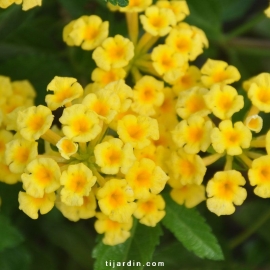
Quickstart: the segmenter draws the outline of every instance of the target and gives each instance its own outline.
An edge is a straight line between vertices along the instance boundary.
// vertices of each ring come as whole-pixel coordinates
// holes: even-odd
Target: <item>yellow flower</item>
[[[146,158],[134,162],[133,166],[129,170],[126,175],[126,179],[128,183],[134,191],[134,197],[137,199],[144,199],[152,193],[157,194],[163,190],[168,179],[169,178],[164,171],[151,160]]]
[[[88,196],[84,196],[83,199],[83,204],[80,206],[70,206],[60,201],[56,201],[56,206],[61,212],[64,216],[70,220],[75,222],[81,219],[88,219],[95,216],[96,212],[95,211],[97,205],[95,197],[93,192],[91,191]]]
[[[73,100],[83,95],[83,89],[81,85],[79,84],[75,78],[65,77],[61,77],[55,76],[53,80],[49,83],[47,87],[47,91],[49,90],[54,92],[55,93],[46,95],[45,100],[48,106],[51,110],[56,110],[56,109],[69,103]]]
[[[251,186],[256,186],[254,190],[254,193],[258,196],[262,197],[263,198],[269,198],[270,196],[270,166],[269,168],[270,156],[266,155],[253,160],[252,165],[248,172],[248,176]]]
[[[38,146],[37,142],[28,141],[24,139],[20,138],[22,139],[15,139],[9,142],[6,146],[5,158],[6,164],[10,166],[9,167],[10,171],[14,173],[23,173],[25,168],[29,162],[36,158],[38,154],[38,151],[37,146]]]
[[[181,118],[186,119],[192,115],[197,115],[202,117],[207,116],[210,112],[210,111],[206,105],[204,98],[205,94],[207,94],[208,90],[204,88],[196,87],[194,87],[187,91],[180,92],[178,98],[177,104],[176,105],[176,109],[177,113]]]
[[[84,201],[84,196],[88,196],[93,186],[96,182],[97,178],[93,175],[91,170],[87,166],[82,163],[78,163],[80,164],[69,165],[67,170],[63,171],[60,179],[60,183],[64,186],[61,190],[61,201],[70,206],[79,206],[83,205]]]
[[[174,188],[172,189],[170,193],[171,196],[174,201],[179,204],[182,205],[184,204],[187,208],[192,208],[196,206],[200,203],[205,200],[205,187],[202,185],[197,185],[193,184],[187,185],[181,185],[181,184]]]
[[[211,88],[209,92],[204,96],[206,104],[213,114],[222,120],[231,118],[234,113],[240,111],[244,106],[244,101],[243,96],[239,95],[238,94],[235,88],[232,87],[228,85],[224,85],[216,84],[211,87]]]
[[[131,106],[131,109],[139,114],[144,115],[150,116],[155,114],[155,106],[160,106],[162,103],[164,99],[164,95],[162,91],[164,87],[164,83],[161,81],[156,80],[154,77],[150,76],[144,76],[139,80],[137,81],[134,87],[134,101]]]
[[[212,122],[209,120],[206,121],[203,117],[197,116],[192,116],[186,120],[182,120],[175,128],[172,132],[172,137],[174,141],[179,148],[184,147],[185,152],[189,154],[195,154],[201,151],[205,152],[208,148],[210,146],[211,142],[210,134],[213,128],[212,126]]]
[[[77,20],[73,20],[71,21],[64,27],[62,37],[63,37],[63,41],[69,46],[75,46],[74,40],[73,39],[70,35],[70,34],[73,30],[73,27],[76,21]]]
[[[103,89],[102,89],[94,93],[90,94],[89,94],[83,99],[82,104],[86,106],[87,108],[88,109],[93,111],[98,115],[100,119],[104,120],[105,123],[110,123],[115,117],[120,110],[120,106],[121,106],[120,100],[117,94],[111,91],[107,91]]]
[[[134,148],[138,148],[140,149],[150,144],[151,143],[150,139],[157,140],[159,137],[159,133],[157,120],[154,119],[147,116],[139,116],[137,117],[133,115],[127,115],[122,118],[122,119],[118,121],[117,132],[121,140],[126,143],[131,143]]]
[[[155,227],[158,222],[165,216],[165,210],[164,212],[165,206],[165,202],[162,196],[160,195],[156,195],[152,194],[147,197],[148,198],[138,200],[137,203],[137,208],[134,213],[134,215],[138,220],[139,218],[139,222],[147,226]]]
[[[245,123],[245,124],[250,130],[255,132],[258,133],[260,132],[263,126],[263,119],[258,115],[252,115],[248,117],[247,116]]]
[[[117,81],[121,79],[124,79],[126,75],[126,71],[122,68],[112,68],[111,70],[107,71],[104,70],[100,68],[95,68],[92,73],[91,78],[94,82],[98,83],[101,89],[102,88],[106,86],[106,85],[112,82]]]
[[[31,141],[39,139],[46,131],[48,131],[52,123],[54,117],[50,109],[42,105],[38,105],[40,106],[33,106],[26,109],[18,112],[17,125],[19,131],[22,136],[23,137],[27,140]]]
[[[10,130],[17,131],[18,129],[17,124],[17,120],[19,112],[24,110],[28,108],[27,106],[22,106],[18,107],[11,112],[6,115],[5,116],[5,122],[6,130]]]
[[[111,179],[106,182],[104,186],[98,190],[96,197],[97,197],[99,206],[102,212],[106,215],[113,221],[121,223],[125,223],[129,222],[130,218],[134,212],[136,208],[136,203],[132,201],[134,201],[134,195],[133,191],[125,179]]]
[[[4,161],[4,157],[6,149],[6,147],[7,143],[11,141],[13,137],[13,134],[11,132],[4,130],[0,130],[0,162]]]
[[[11,172],[8,165],[3,161],[1,162],[0,160],[0,170],[1,174],[0,181],[5,183],[8,184],[14,184],[20,181],[21,175],[22,174],[16,174]]]
[[[217,172],[214,176],[208,183],[206,189],[208,197],[207,202],[207,206],[209,210],[219,216],[222,215],[229,215],[235,212],[235,205],[241,205],[246,198],[247,194],[246,190],[240,186],[244,185],[246,182],[244,178],[240,172],[234,170],[225,171]]]
[[[3,76],[0,75],[0,105],[2,105],[6,102],[6,98],[12,95],[13,94],[11,82],[9,77]]]
[[[269,18],[270,18],[270,5],[268,8],[264,10],[265,15]]]
[[[42,4],[42,0],[23,0],[22,10],[23,9],[25,11],[30,9],[36,6],[41,6]]]
[[[224,120],[219,124],[219,128],[215,128],[212,130],[211,137],[213,147],[217,153],[222,153],[226,150],[228,155],[240,155],[242,152],[242,148],[249,148],[252,137],[252,134],[250,130],[241,122],[236,122],[233,127],[232,121],[228,120]]]
[[[132,42],[128,39],[120,35],[116,35],[113,39],[113,36],[108,38],[102,42],[101,46],[97,47],[93,53],[93,56],[92,56],[96,63],[98,67],[106,71],[108,71],[113,68],[121,68],[126,66],[133,57],[134,55],[134,46]]]
[[[121,7],[118,9],[122,12],[134,12],[138,13],[143,11],[152,4],[152,0],[129,0],[129,4],[125,7]]]
[[[113,221],[108,217],[102,213],[97,213],[96,216],[99,219],[95,222],[94,226],[96,230],[99,234],[105,234],[103,239],[102,240],[105,245],[111,245],[109,246],[117,245],[126,241],[130,236],[130,230],[132,227],[133,222],[133,218],[131,217],[124,223],[120,223],[116,221]]]
[[[230,84],[240,79],[240,74],[236,67],[229,65],[225,62],[224,61],[208,59],[201,69],[201,71],[202,75],[201,80],[205,87],[211,87],[212,85],[217,83]]]
[[[75,142],[86,142],[90,141],[96,137],[101,131],[100,121],[96,113],[88,109],[85,105],[81,104],[76,104],[64,109],[63,114],[59,120],[64,126],[62,128],[64,135]]]
[[[186,2],[187,1],[168,1],[160,0],[158,1],[157,1],[156,5],[161,8],[167,8],[172,10],[175,16],[177,22],[184,20],[186,16],[190,14],[188,6]]]
[[[23,186],[27,193],[28,194],[36,198],[42,198],[44,195],[44,193],[50,193],[55,191],[61,186],[59,181],[61,173],[60,169],[57,163],[53,159],[49,158],[39,158],[35,159],[28,164],[26,168],[26,173],[23,173],[21,177],[22,178]]]
[[[152,7],[148,7],[145,11],[145,15],[140,15],[141,22],[144,30],[154,36],[164,36],[168,34],[173,26],[176,24],[176,20],[175,15],[172,11],[172,10],[164,8],[160,8],[156,6],[150,6]]]
[[[257,76],[253,78],[252,77],[252,81],[249,86],[248,91],[248,96],[254,106],[255,106],[261,111],[268,113],[270,112],[270,74],[268,73],[262,73]]]
[[[201,157],[198,155],[188,154],[182,149],[178,149],[178,151],[173,151],[169,160],[168,164],[170,171],[171,176],[170,179],[170,183],[172,178],[175,183],[178,183],[182,185],[192,184],[196,184],[199,185],[202,183],[204,176],[206,172],[206,168]]]
[[[31,83],[27,80],[23,80],[21,81],[15,81],[11,82],[12,88],[13,93],[17,95],[21,96],[32,101],[36,97],[36,93],[34,88]],[[33,105],[32,103],[31,105]]]
[[[21,210],[32,219],[37,219],[38,217],[38,211],[40,211],[40,214],[45,214],[47,213],[53,208],[56,197],[54,192],[50,193],[45,193],[43,197],[39,198],[32,197],[32,196],[24,192],[19,192],[19,209]]]
[[[68,160],[70,159],[70,155],[71,156],[77,152],[78,148],[78,144],[73,142],[73,141],[66,137],[63,137],[62,139],[58,141],[56,145],[62,157]]]
[[[136,159],[134,155],[132,145],[128,143],[124,144],[120,139],[112,138],[95,146],[94,152],[96,160],[96,164],[101,167],[101,172],[108,174],[117,174],[121,166],[121,173],[126,174],[129,169],[133,163]]]

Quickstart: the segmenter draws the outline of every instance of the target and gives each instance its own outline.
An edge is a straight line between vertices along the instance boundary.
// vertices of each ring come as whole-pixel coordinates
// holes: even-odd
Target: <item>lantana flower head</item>
[[[239,95],[238,94],[235,88],[231,87],[233,86],[216,84],[211,87],[211,88],[209,92],[204,96],[206,104],[213,114],[222,120],[231,118],[232,115],[236,112],[237,112],[244,107],[244,100],[243,96]]]
[[[107,21],[103,22],[100,17],[94,15],[89,16],[82,16],[78,19],[73,21],[64,28],[63,35],[64,40],[67,44],[71,46],[75,45],[76,46],[81,46],[85,50],[92,50],[99,46],[108,36],[108,32],[109,24]]]
[[[81,104],[76,104],[64,109],[63,114],[59,120],[63,125],[62,129],[65,136],[71,139],[75,142],[86,142],[91,140],[95,138],[101,131],[100,121],[96,113],[88,109],[85,105]]]
[[[115,37],[110,37],[106,39],[102,42],[101,46],[97,47],[93,53],[93,58],[95,61],[98,67],[104,70],[108,71],[112,68],[121,68],[126,66],[133,57],[134,55],[134,46],[132,42],[128,39],[120,35],[116,35]]]
[[[136,204],[134,201],[134,193],[131,187],[130,187],[125,179],[111,179],[106,182],[104,186],[98,190],[97,195],[98,203],[101,210],[104,214],[108,216],[111,220],[116,221],[120,223],[125,223],[129,222],[130,218],[134,212],[136,208]]]
[[[206,189],[208,197],[207,202],[207,206],[209,210],[219,216],[222,215],[229,215],[235,212],[235,205],[241,205],[246,198],[247,194],[246,190],[241,186],[245,185],[245,180],[241,173],[237,171],[233,170],[228,170],[230,171],[225,171],[217,172],[214,176],[208,183]]]
[[[132,227],[133,223],[133,219],[132,217],[128,218],[126,222],[125,223],[121,223],[116,221],[111,220],[110,218],[102,213],[98,213],[96,214],[97,220],[94,225],[96,230],[99,234],[103,234],[104,232],[104,236],[102,240],[104,244],[113,246],[122,243],[126,241],[130,236],[131,235],[130,230]]]
[[[217,83],[230,84],[239,80],[241,76],[239,72],[236,67],[227,64],[226,62],[218,60],[208,59],[204,65],[202,66],[201,71],[202,75],[201,80],[205,87],[210,87],[215,84]]]
[[[82,163],[78,163],[80,164],[69,165],[67,170],[63,171],[61,175],[60,182],[63,187],[60,193],[61,197],[61,201],[68,205],[73,206],[79,206],[83,205],[84,201],[84,196],[88,196],[93,186],[96,182],[96,176],[94,176],[91,170],[87,166]]]
[[[106,174],[117,174],[121,167],[121,172],[125,174],[132,165],[136,159],[134,155],[132,145],[128,143],[124,144],[120,139],[114,138],[109,139],[109,140],[96,145],[94,151],[96,162],[100,167],[102,172]]]
[[[250,130],[240,121],[233,124],[231,120],[224,120],[219,124],[219,128],[215,127],[212,131],[211,136],[212,145],[216,152],[222,153],[226,150],[228,155],[240,155],[242,152],[242,148],[244,149],[249,147],[252,138],[252,134]]]
[[[139,218],[139,222],[147,226],[155,227],[158,222],[165,216],[165,210],[164,212],[165,206],[165,202],[162,196],[160,195],[156,195],[152,194],[147,197],[148,198],[138,200],[137,203],[137,208],[134,213],[134,215],[138,220]]]
[[[207,116],[210,112],[205,102],[204,97],[208,92],[208,90],[204,88],[199,87],[195,87],[193,88],[192,88],[187,91],[180,92],[178,98],[176,106],[176,111],[179,116],[184,119],[186,119],[192,115],[197,115],[202,117]]]
[[[270,196],[270,166],[269,168],[270,156],[266,155],[253,160],[252,165],[248,172],[248,176],[250,183],[252,186],[256,186],[254,190],[254,193],[258,196],[262,197],[263,198],[269,198]]]
[[[46,131],[48,131],[51,126],[54,117],[50,109],[42,105],[38,105],[40,106],[33,106],[26,109],[18,112],[17,125],[19,131],[23,138],[30,141],[36,140],[40,138]]]
[[[50,193],[56,191],[60,186],[60,181],[59,183],[61,173],[60,169],[57,163],[53,159],[49,158],[42,158],[44,157],[35,159],[28,164],[26,168],[26,172],[22,174],[21,179],[22,177],[23,186],[26,191],[26,193],[36,198],[42,198],[44,195],[44,193]]]
[[[172,11],[172,10],[165,8],[160,8],[156,6],[151,6],[146,9],[145,14],[146,15],[140,15],[141,22],[145,31],[150,34],[154,36],[164,36],[168,34],[173,26],[176,24],[176,20],[175,15]]]
[[[78,98],[83,95],[83,89],[81,85],[79,84],[75,78],[65,77],[61,77],[55,76],[53,80],[49,83],[47,87],[47,91],[49,90],[54,92],[55,93],[46,95],[45,100],[48,106],[51,110],[55,110],[60,107],[64,105],[68,104],[73,100]]]
[[[151,160],[146,158],[144,158],[139,161],[135,161],[132,167],[131,167],[126,175],[126,179],[129,184],[134,192],[134,197],[138,199],[144,199],[151,194],[158,194],[163,190],[168,179],[169,178],[164,171]]]

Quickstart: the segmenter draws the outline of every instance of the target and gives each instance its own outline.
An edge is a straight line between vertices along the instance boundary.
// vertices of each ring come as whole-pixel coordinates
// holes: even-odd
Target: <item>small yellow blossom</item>
[[[138,148],[140,149],[150,144],[151,143],[150,139],[156,140],[159,139],[159,133],[157,120],[154,119],[147,116],[139,116],[137,117],[133,115],[127,115],[122,118],[122,119],[118,121],[117,132],[118,133],[121,140],[126,143],[131,143],[134,148]]]
[[[5,151],[6,151],[6,147],[7,143],[8,143],[12,140],[13,136],[14,135],[10,132],[5,130],[0,130],[0,161],[1,163],[4,159]]]
[[[65,77],[61,77],[55,76],[53,80],[49,83],[47,87],[47,91],[52,91],[55,93],[46,95],[46,96],[45,100],[48,106],[51,110],[55,110],[60,107],[71,102],[73,100],[83,95],[83,89],[81,85],[79,84],[75,78]]]
[[[84,201],[84,196],[88,196],[93,186],[96,182],[96,177],[93,175],[91,170],[87,166],[82,163],[78,163],[80,164],[69,165],[67,170],[63,171],[60,179],[60,183],[64,186],[61,190],[61,201],[70,206],[79,206],[83,205]]]
[[[254,106],[255,106],[261,111],[268,113],[270,112],[270,74],[268,73],[262,73],[257,76],[253,78],[252,77],[252,81],[249,86],[248,91],[248,96]]]
[[[3,76],[0,75],[0,105],[4,104],[6,100],[6,98],[12,95],[13,91],[12,92],[12,87],[11,82],[9,77]]]
[[[61,140],[60,139],[56,145],[59,150],[59,152],[63,158],[70,160],[70,156],[71,156],[77,152],[78,148],[78,144],[73,142],[73,141],[68,138],[64,137]]]
[[[176,24],[176,20],[175,15],[172,11],[172,10],[164,8],[160,8],[156,6],[151,6],[151,7],[146,8],[145,15],[140,15],[141,22],[144,30],[154,36],[164,36],[168,34],[173,26]]]
[[[201,151],[205,152],[211,144],[211,140],[210,136],[212,129],[212,122],[209,120],[206,121],[203,117],[199,116],[192,116],[186,120],[182,120],[175,128],[172,132],[172,137],[174,141],[178,147],[184,147],[185,152],[189,154],[195,154]]]
[[[6,146],[5,158],[6,164],[10,166],[9,167],[10,171],[16,173],[23,173],[25,168],[29,162],[36,158],[38,154],[37,146],[38,146],[37,142],[28,141],[24,139],[20,138],[22,139],[16,139],[9,142]]]
[[[134,201],[134,194],[132,188],[130,187],[125,179],[111,179],[107,181],[103,187],[99,189],[96,196],[97,196],[99,206],[102,212],[106,215],[113,221],[121,223],[125,223],[129,222],[130,218],[134,212],[136,208],[136,204]]]
[[[265,15],[269,18],[270,18],[270,5],[268,8],[264,10]]]
[[[224,61],[208,59],[201,69],[201,71],[202,75],[201,80],[205,87],[210,87],[215,84],[217,83],[230,84],[239,80],[241,76],[239,72],[236,67],[229,65],[225,62]]]
[[[92,73],[91,75],[91,79],[95,82],[99,84],[101,88],[112,82],[117,81],[121,79],[124,79],[126,75],[126,71],[122,68],[112,68],[111,70],[107,71],[104,70],[100,68],[95,68]]]
[[[137,81],[134,87],[134,101],[131,106],[131,109],[139,114],[144,115],[150,116],[155,114],[155,106],[160,106],[162,103],[164,99],[164,95],[162,91],[164,87],[164,83],[161,81],[156,80],[154,77],[150,76],[144,76],[139,80]]]
[[[49,158],[37,158],[32,161],[27,165],[26,169],[26,173],[23,173],[21,177],[22,178],[23,186],[27,193],[28,194],[36,198],[42,198],[44,195],[44,193],[50,193],[56,191],[60,186],[60,181],[59,183],[61,173],[60,169],[57,163],[53,159]]]
[[[42,4],[42,0],[23,0],[22,10],[23,9],[25,11],[30,9],[36,6],[41,6]]]
[[[177,150],[179,151],[173,151],[169,160],[168,164],[169,170],[170,168],[171,179],[176,182],[182,185],[192,184],[196,184],[199,185],[202,183],[204,176],[206,172],[206,168],[201,157],[198,155],[188,154],[181,148]]]
[[[269,168],[270,156],[266,155],[253,160],[252,165],[248,172],[248,176],[250,183],[252,186],[256,186],[254,190],[254,193],[258,196],[262,197],[263,198],[269,198],[270,196],[270,166]]]
[[[213,114],[222,120],[231,118],[234,113],[240,111],[244,106],[244,100],[243,96],[239,95],[238,94],[235,88],[232,87],[228,85],[224,85],[216,84],[211,87],[211,88],[209,92],[204,96],[206,104]]]
[[[66,137],[67,137],[75,142],[87,142],[95,138],[101,131],[100,121],[96,113],[88,109],[85,105],[81,104],[76,104],[64,109],[63,114],[59,120],[64,126],[63,126],[62,130]]]
[[[5,116],[5,122],[6,130],[9,130],[18,131],[17,122],[17,120],[19,112],[24,110],[28,108],[27,106],[21,106],[19,107],[18,107],[11,112],[6,115]]]
[[[95,222],[94,226],[96,230],[99,234],[105,234],[103,239],[102,240],[105,245],[111,245],[109,246],[117,245],[126,241],[130,236],[130,230],[132,227],[133,222],[133,218],[131,217],[124,223],[120,223],[116,221],[111,220],[110,218],[102,213],[97,213],[96,216],[99,219]]]
[[[189,185],[183,185],[179,184],[175,189],[174,187],[170,193],[170,194],[173,200],[177,203],[181,205],[185,205],[188,208],[192,208],[196,206],[200,203],[205,200],[205,187],[202,185],[197,185],[193,184]]]
[[[138,199],[144,199],[152,193],[157,194],[163,190],[168,179],[169,178],[164,171],[151,160],[146,158],[144,158],[139,161],[135,161],[132,167],[131,167],[126,175],[126,179],[128,183],[134,191],[134,197]]]
[[[263,119],[258,115],[252,115],[248,117],[247,117],[245,121],[245,124],[250,130],[255,132],[258,133],[260,132],[263,126]]]
[[[165,216],[165,210],[164,212],[165,206],[165,202],[162,196],[160,195],[156,195],[152,194],[147,197],[148,198],[138,200],[137,203],[137,208],[134,213],[134,215],[138,220],[139,218],[139,222],[147,226],[155,227],[158,222]]]
[[[246,190],[240,186],[244,185],[246,182],[244,178],[240,172],[234,170],[225,171],[217,172],[214,176],[208,183],[206,189],[208,197],[207,202],[207,206],[209,210],[219,216],[222,215],[229,215],[235,212],[235,205],[241,205],[246,198],[247,194]]]
[[[96,160],[97,165],[101,166],[101,172],[108,174],[118,174],[120,167],[122,173],[126,174],[129,169],[133,163],[136,159],[134,155],[132,145],[128,143],[124,144],[120,139],[112,138],[95,146],[94,152]]]
[[[161,0],[157,1],[156,5],[161,8],[167,8],[172,10],[175,16],[177,22],[184,20],[186,16],[187,16],[190,14],[188,6],[186,2],[187,1],[168,1]]]
[[[176,111],[179,116],[184,119],[186,119],[192,115],[197,115],[202,117],[207,116],[210,112],[205,102],[204,97],[208,92],[208,90],[204,88],[198,87],[194,87],[187,91],[180,92],[178,98],[176,106]]]
[[[16,174],[10,171],[9,167],[6,163],[2,161],[2,163],[0,160],[0,170],[1,174],[0,181],[10,185],[13,184],[17,183],[19,180],[20,182],[21,174]]]
[[[108,36],[109,28],[109,24],[107,21],[103,22],[100,17],[94,15],[89,16],[82,16],[76,20],[68,24],[64,29],[63,34],[63,38],[66,43],[70,46],[81,46],[85,50],[92,50],[98,47]]]
[[[17,125],[19,131],[22,136],[23,137],[27,140],[31,141],[39,139],[46,131],[48,131],[51,126],[54,117],[50,109],[42,105],[38,105],[40,106],[33,106],[26,109],[18,112]]]
[[[120,35],[116,35],[115,37],[110,37],[106,39],[102,42],[101,46],[97,47],[93,53],[93,58],[95,61],[98,67],[106,71],[108,71],[113,68],[121,68],[126,66],[133,57],[134,55],[134,46],[132,42],[128,39]]]
[[[19,209],[21,210],[32,219],[37,219],[38,217],[38,211],[40,211],[40,214],[45,214],[49,212],[54,206],[54,204],[56,197],[54,192],[50,193],[46,193],[40,198],[36,198],[24,192],[19,192]]]
[[[81,219],[88,219],[95,216],[96,212],[95,211],[97,205],[95,197],[93,192],[91,191],[89,195],[83,197],[83,204],[80,206],[70,206],[60,201],[56,201],[56,207],[60,210],[63,215],[64,216],[70,220],[75,222]]]
[[[13,93],[17,95],[21,96],[27,99],[33,100],[36,96],[36,93],[34,88],[31,83],[27,80],[24,80],[20,81],[15,81],[11,82],[12,88]],[[33,105],[32,103],[31,105]]]
[[[129,4],[125,7],[121,7],[118,9],[122,12],[134,12],[138,13],[143,11],[148,7],[151,5],[153,0],[129,0]]]
[[[211,135],[211,140],[214,148],[216,152],[221,153],[227,150],[227,154],[232,156],[236,155],[240,155],[242,152],[242,148],[244,149],[249,147],[252,138],[252,134],[250,130],[241,122],[236,122],[233,127],[232,121],[228,120],[224,120],[219,124],[219,128],[213,128]]]

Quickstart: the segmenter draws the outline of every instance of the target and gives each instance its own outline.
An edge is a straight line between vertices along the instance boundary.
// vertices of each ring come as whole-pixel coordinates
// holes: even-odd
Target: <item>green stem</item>
[[[251,29],[252,29],[254,25],[255,25],[263,19],[265,18],[265,14],[261,12],[249,20],[245,23],[240,26],[229,33],[225,36],[224,41],[227,42],[232,39],[241,35],[245,33]]]
[[[248,238],[264,224],[270,217],[270,211],[268,211],[253,223],[251,227],[248,228],[242,233],[233,239],[229,242],[229,248],[232,249],[233,249],[242,243]]]

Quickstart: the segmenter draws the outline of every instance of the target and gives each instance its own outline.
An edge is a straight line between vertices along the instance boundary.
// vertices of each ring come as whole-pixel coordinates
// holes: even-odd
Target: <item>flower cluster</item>
[[[262,129],[263,121],[258,112],[270,113],[270,74],[263,73],[247,81],[242,85],[253,105],[242,121],[234,121],[232,117],[244,107],[244,99],[231,84],[240,80],[240,74],[237,68],[221,60],[208,59],[200,69],[192,64],[208,45],[208,40],[201,29],[183,22],[189,11],[186,1],[158,1],[152,6],[152,0],[130,0],[129,7],[109,9],[126,14],[129,38],[119,35],[109,37],[109,23],[94,15],[81,17],[70,22],[63,30],[63,39],[68,46],[79,46],[84,50],[93,50],[92,56],[97,66],[91,73],[92,82],[84,87],[74,78],[56,76],[47,86],[46,106],[33,106],[33,90],[27,81],[10,83],[9,79],[0,75],[0,125],[0,165],[7,174],[3,179],[10,184],[21,178],[24,191],[19,192],[19,208],[35,220],[39,214],[47,214],[55,205],[68,220],[76,221],[96,217],[95,228],[97,232],[104,235],[103,242],[109,245],[115,245],[123,242],[129,237],[134,215],[142,224],[154,227],[165,215],[165,202],[161,193],[167,183],[172,200],[191,209],[205,200],[209,210],[218,215],[229,215],[235,211],[235,205],[241,205],[247,197],[244,178],[237,168],[248,169],[248,178],[257,196],[270,198],[270,133],[255,137]],[[224,170],[216,172],[208,182],[204,179],[208,167],[219,159],[225,160]],[[55,109],[62,112],[57,125],[53,125]],[[38,143],[45,140],[45,153],[38,153]],[[265,148],[267,154],[258,153],[255,148]],[[139,21],[145,32],[139,37]]]

